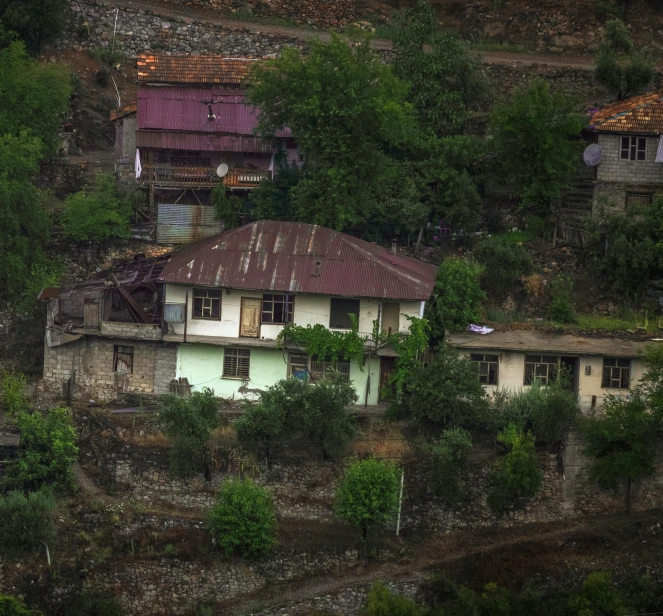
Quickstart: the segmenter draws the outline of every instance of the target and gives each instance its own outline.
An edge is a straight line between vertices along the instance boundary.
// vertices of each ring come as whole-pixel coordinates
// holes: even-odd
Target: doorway
[[[579,357],[560,357],[560,365],[561,373],[566,375],[568,378],[568,387],[572,392],[577,393],[578,389],[578,373]]]
[[[262,303],[261,299],[255,298],[241,298],[241,305],[240,332],[240,337],[249,337],[258,338],[260,333],[261,311]]]
[[[399,321],[400,311],[398,302],[382,302],[382,331],[390,334],[399,332]]]
[[[390,378],[394,369],[396,357],[380,357],[380,373],[378,397],[379,401],[394,400],[396,391],[394,386],[390,384]]]

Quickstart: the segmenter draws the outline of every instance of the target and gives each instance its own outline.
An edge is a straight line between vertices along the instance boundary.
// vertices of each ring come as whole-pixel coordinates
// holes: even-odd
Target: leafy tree
[[[645,371],[638,386],[638,390],[646,400],[653,417],[654,425],[658,431],[663,427],[663,345],[653,344],[646,346],[641,356]]]
[[[415,602],[408,598],[393,594],[386,586],[379,582],[373,585],[367,596],[367,602],[362,614],[364,616],[424,616],[424,610],[418,606]]]
[[[548,315],[551,321],[563,323],[576,323],[576,318],[575,310],[571,299],[571,295],[573,288],[573,281],[569,276],[563,275],[559,275],[550,283],[550,291],[551,299],[548,305]]]
[[[207,478],[211,478],[211,473],[208,448],[207,444],[212,431],[218,427],[221,423],[217,401],[212,390],[205,387],[201,392],[193,392],[191,396],[185,397],[168,394],[161,397],[159,417],[160,424],[165,434],[175,440],[170,455],[170,470],[177,475],[189,475],[198,470],[203,469]]]
[[[293,206],[291,200],[291,191],[298,183],[302,175],[302,171],[296,161],[287,164],[282,155],[277,157],[278,163],[278,174],[271,180],[263,180],[258,187],[250,192],[249,199],[251,217],[256,220],[273,220],[288,219],[293,217]]]
[[[3,481],[5,487],[36,490],[45,485],[68,487],[72,484],[71,467],[77,458],[76,432],[73,426],[70,412],[64,408],[50,409],[44,416],[39,412],[19,414],[17,422],[20,434],[20,446],[16,463],[9,467]]]
[[[610,573],[602,572],[597,572],[589,575],[584,581],[580,593],[572,597],[569,603],[570,612],[572,616],[626,616],[629,612],[618,592],[611,583]]]
[[[209,530],[227,556],[241,555],[247,557],[259,556],[268,553],[276,545],[275,530],[276,521],[271,495],[267,489],[257,485],[249,479],[226,481],[219,492],[217,499],[209,514]]]
[[[14,557],[22,552],[39,550],[43,549],[42,542],[49,543],[55,538],[55,530],[50,516],[57,503],[49,491],[30,492],[27,496],[19,490],[15,490],[0,498],[0,548],[3,558]]]
[[[637,93],[653,82],[656,76],[656,67],[651,57],[643,50],[639,50],[635,48],[627,28],[620,19],[612,19],[607,22],[605,28],[605,37],[598,50],[595,71],[597,81],[615,93],[619,101]]]
[[[46,45],[54,41],[62,31],[66,21],[67,0],[0,0],[0,21],[7,29],[15,32],[21,37],[29,51],[34,54],[38,53]]]
[[[481,286],[492,298],[503,299],[508,294],[514,291],[522,277],[529,275],[533,272],[533,260],[527,249],[521,244],[514,244],[497,237],[492,236],[480,241],[473,250],[473,255],[477,262],[483,266],[483,272],[481,278]]]
[[[280,58],[256,69],[254,82],[249,92],[249,102],[260,107],[259,132],[268,136],[287,126],[293,131],[304,156],[304,176],[290,192],[294,212],[301,219],[341,230],[364,220],[369,220],[380,204],[375,198],[395,162],[389,155],[390,148],[406,140],[412,128],[412,115],[410,107],[405,101],[406,87],[371,48],[367,40],[352,47],[339,36],[333,35],[330,42],[312,41],[307,57],[302,57],[296,49],[285,48]]]
[[[402,397],[402,405],[408,416],[417,421],[426,420],[438,423],[445,427],[474,427],[484,425],[488,403],[487,395],[479,380],[476,365],[468,358],[460,357],[456,350],[448,345],[443,345],[437,349],[436,355],[428,365],[419,367],[412,371],[411,376]]]
[[[485,299],[485,295],[480,286],[480,279],[483,270],[480,265],[463,258],[451,258],[445,260],[439,268],[432,299],[426,305],[426,317],[429,322],[431,330],[431,342],[440,344],[444,339],[445,331],[454,332],[462,330],[469,324],[480,320],[482,304]]]
[[[496,155],[503,173],[514,185],[522,209],[544,216],[549,215],[554,205],[558,203],[573,179],[582,148],[582,141],[575,139],[584,125],[581,116],[577,113],[571,100],[560,92],[553,90],[545,80],[538,78],[525,85],[517,87],[512,91],[510,97],[495,106],[490,121],[490,130]]]
[[[42,612],[30,610],[22,603],[12,596],[4,595],[0,594],[0,616],[43,616]]]
[[[460,500],[462,493],[462,485],[461,480],[469,465],[470,456],[472,452],[472,441],[470,433],[460,428],[452,428],[444,431],[438,441],[431,446],[432,462],[432,482],[438,495],[446,502],[451,505],[455,504]]]
[[[367,459],[354,461],[346,470],[337,490],[335,508],[336,514],[344,521],[358,528],[361,534],[362,546],[366,542],[369,530],[379,527],[393,520],[397,512],[399,495],[399,487],[400,479],[397,467],[393,464],[375,459]]]
[[[543,481],[543,474],[539,468],[534,436],[530,433],[525,433],[519,430],[514,425],[510,425],[498,434],[497,439],[508,449],[507,454],[497,460],[489,475],[490,490],[487,498],[487,502],[491,510],[496,513],[500,513],[518,504],[521,499],[534,497]]]
[[[68,197],[61,219],[62,230],[65,237],[75,242],[91,241],[99,241],[117,238],[125,238],[129,236],[133,212],[141,197],[137,191],[125,192],[119,187],[115,178],[111,173],[102,173],[96,179],[95,188],[90,192],[78,192]]]
[[[617,488],[621,482],[626,481],[626,513],[630,512],[631,483],[639,479],[650,476],[654,470],[654,462],[656,437],[655,426],[656,417],[649,410],[646,400],[637,388],[628,399],[608,395],[604,401],[602,415],[595,415],[585,418],[581,424],[583,436],[587,444],[586,453],[590,459],[589,478],[604,487]]]
[[[232,229],[240,226],[240,220],[239,216],[242,208],[242,201],[238,196],[234,195],[228,196],[226,189],[221,180],[212,191],[211,196],[211,204],[215,209],[216,217],[223,222],[224,230]]]
[[[24,374],[18,372],[0,371],[0,401],[5,412],[11,416],[16,416],[29,410],[29,404],[26,395],[26,390],[27,380]]]

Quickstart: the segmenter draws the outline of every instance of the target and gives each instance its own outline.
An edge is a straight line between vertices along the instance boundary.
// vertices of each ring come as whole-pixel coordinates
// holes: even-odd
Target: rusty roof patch
[[[137,56],[138,82],[197,84],[241,84],[245,83],[253,66],[261,60],[256,58],[244,57],[198,56],[176,56],[145,54]]]
[[[336,231],[310,224],[276,221],[259,221],[216,235],[175,253],[159,277],[159,281],[180,284],[253,290],[319,294],[341,296],[425,301],[429,299],[436,280],[437,267],[403,255],[390,253],[387,249]]]
[[[589,123],[589,129],[598,132],[634,133],[643,134],[663,134],[663,93],[650,93],[611,104],[596,112],[592,116]]]
[[[110,120],[113,121],[125,116],[137,113],[137,102],[134,102],[119,108],[110,111]]]

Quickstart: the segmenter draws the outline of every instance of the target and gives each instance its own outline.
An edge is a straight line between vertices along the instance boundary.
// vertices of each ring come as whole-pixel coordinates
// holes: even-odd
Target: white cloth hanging
[[[659,140],[658,148],[657,150],[656,159],[655,159],[657,163],[663,163],[663,135],[660,135]]]
[[[137,179],[141,177],[142,172],[142,168],[140,158],[140,153],[139,149],[136,150],[135,167],[135,171],[136,177]]]

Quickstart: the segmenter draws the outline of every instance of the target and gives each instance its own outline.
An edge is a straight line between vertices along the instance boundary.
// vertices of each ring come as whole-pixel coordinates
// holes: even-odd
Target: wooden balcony
[[[171,187],[176,188],[213,188],[220,182],[215,168],[196,166],[180,166],[167,163],[157,163],[143,167],[141,177],[142,183],[165,188]],[[234,167],[223,179],[223,184],[230,189],[251,189],[257,187],[262,180],[272,178],[272,171],[267,171]]]

